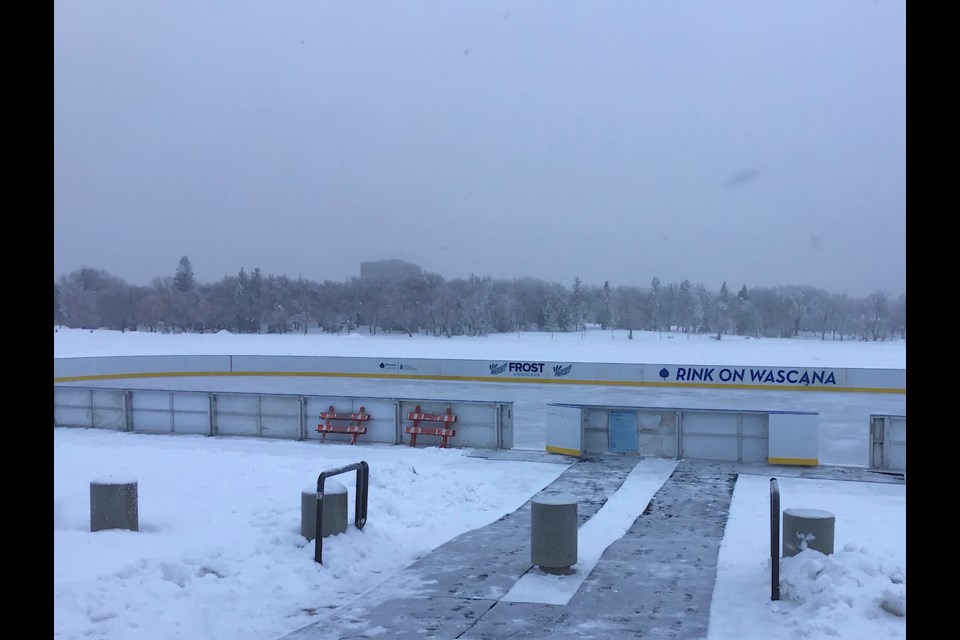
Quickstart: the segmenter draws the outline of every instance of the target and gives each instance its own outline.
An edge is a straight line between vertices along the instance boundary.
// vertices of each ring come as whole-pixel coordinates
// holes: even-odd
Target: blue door
[[[635,411],[610,410],[608,417],[609,451],[620,453],[638,453],[637,419]]]

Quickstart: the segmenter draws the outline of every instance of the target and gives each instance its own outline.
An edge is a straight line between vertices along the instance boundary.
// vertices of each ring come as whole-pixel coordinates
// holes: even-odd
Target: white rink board
[[[594,384],[618,386],[642,386],[748,389],[861,391],[906,394],[906,370],[751,366],[584,363],[539,361],[414,359],[318,356],[130,356],[93,358],[54,358],[54,382],[71,382],[102,378],[184,376],[193,374],[212,375],[265,375],[384,378],[492,382],[518,382],[548,384]]]

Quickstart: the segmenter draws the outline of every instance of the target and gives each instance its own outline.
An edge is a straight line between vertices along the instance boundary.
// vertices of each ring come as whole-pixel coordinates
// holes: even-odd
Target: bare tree
[[[886,329],[889,318],[889,293],[884,290],[878,290],[867,296],[865,310],[870,335],[873,341],[876,341],[884,338],[886,334]]]

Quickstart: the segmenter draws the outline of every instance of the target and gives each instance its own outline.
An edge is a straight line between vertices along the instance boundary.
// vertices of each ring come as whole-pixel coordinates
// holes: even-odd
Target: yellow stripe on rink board
[[[546,451],[550,453],[554,453],[575,456],[579,456],[581,452],[575,449],[570,449],[558,447],[547,445],[545,448]]]
[[[195,377],[219,377],[254,376],[275,377],[327,377],[449,381],[557,384],[597,386],[679,388],[723,389],[782,391],[801,391],[861,393],[907,394],[904,388],[866,388],[810,386],[783,386],[744,384],[717,384],[600,380],[533,378],[506,378],[483,376],[470,376],[364,373],[346,372],[330,372],[236,371],[221,372],[213,371],[196,372],[179,372],[125,373],[54,377],[54,383],[75,382],[132,378]]]
[[[768,458],[768,464],[775,465],[791,465],[814,466],[818,466],[819,462],[818,459],[796,458]]]

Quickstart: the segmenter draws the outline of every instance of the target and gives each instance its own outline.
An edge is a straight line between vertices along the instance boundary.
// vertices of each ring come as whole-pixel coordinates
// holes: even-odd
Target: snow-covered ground
[[[515,510],[560,474],[566,465],[562,462],[516,462],[469,457],[464,450],[257,440],[137,434],[54,428],[54,637],[63,640],[271,640],[305,625],[383,581],[445,541]],[[769,476],[739,476],[719,558],[708,640],[906,639],[906,485],[780,478],[782,506],[827,509],[837,516],[835,551],[830,557],[809,549],[781,563],[782,600],[769,600]],[[402,357],[525,358],[622,362],[713,362],[801,366],[906,368],[906,344],[728,338],[638,333],[630,341],[621,333],[507,335],[459,339],[396,336],[286,336],[182,335],[54,329],[54,357],[113,355],[200,354],[333,355]],[[318,472],[354,463],[362,457],[371,467],[368,521],[362,532],[352,528],[324,541],[324,565],[313,562],[314,546],[300,535],[300,492],[315,484]],[[766,404],[792,402],[829,408],[823,437],[842,441],[830,453],[843,460],[862,451],[862,414],[878,404],[905,415],[905,397],[864,399],[860,394],[758,392],[736,398]],[[138,479],[140,531],[89,531],[89,482],[106,476]],[[536,448],[544,403],[557,398],[529,385],[397,382],[401,389],[422,394],[508,395],[518,406],[516,421],[527,424],[531,448]],[[201,385],[235,385],[241,390],[299,392],[294,380],[206,379]],[[654,401],[634,390],[560,389],[580,398]],[[381,383],[352,380],[324,382],[357,396],[385,390]],[[726,402],[724,391],[691,398],[689,390],[681,399],[714,405]],[[603,547],[604,542],[593,543],[587,522],[581,529],[583,548]],[[165,387],[171,380],[152,380],[135,384]]]

